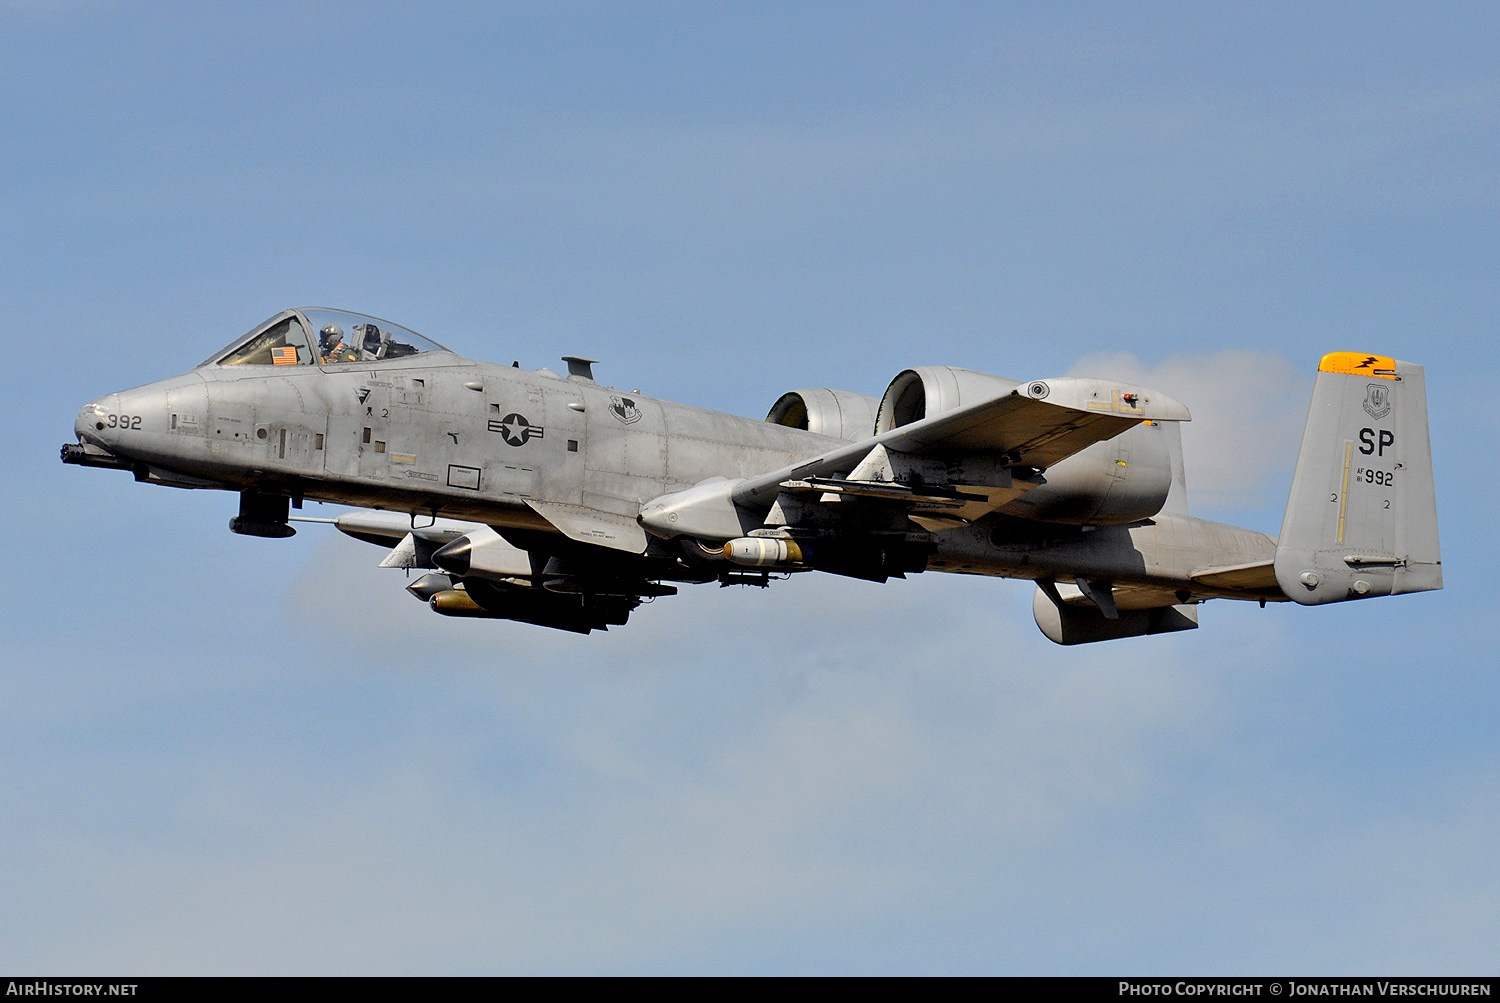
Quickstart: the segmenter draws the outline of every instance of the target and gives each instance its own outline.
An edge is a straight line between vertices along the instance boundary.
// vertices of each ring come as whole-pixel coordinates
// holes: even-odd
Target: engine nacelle
[[[769,422],[851,441],[860,441],[870,436],[880,401],[870,396],[842,390],[816,388],[795,390],[782,395],[773,406],[765,419]]]
[[[1181,468],[1180,428],[1174,423],[1142,423],[1110,439],[1097,443],[1057,463],[1042,474],[1044,483],[1020,496],[999,510],[1001,514],[1040,521],[1081,525],[1127,524],[1151,517],[1161,510],[1172,487],[1174,467]]]
[[[1017,381],[976,371],[954,367],[936,366],[923,366],[904,370],[893,379],[879,403],[874,432],[880,434],[925,418],[951,410],[961,405],[1004,395],[1019,385]]]

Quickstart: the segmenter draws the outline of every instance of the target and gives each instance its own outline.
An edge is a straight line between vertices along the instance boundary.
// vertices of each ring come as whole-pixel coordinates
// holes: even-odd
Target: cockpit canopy
[[[254,328],[247,334],[205,361],[202,365],[238,366],[247,365],[332,365],[393,360],[433,351],[447,351],[443,347],[400,325],[358,313],[319,307],[285,310]]]

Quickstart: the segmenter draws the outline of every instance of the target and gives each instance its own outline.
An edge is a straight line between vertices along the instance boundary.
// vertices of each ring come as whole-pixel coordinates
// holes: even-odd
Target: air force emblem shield
[[[1375,419],[1379,419],[1388,415],[1391,410],[1390,386],[1372,384],[1367,386],[1367,395],[1362,407],[1368,415]]]

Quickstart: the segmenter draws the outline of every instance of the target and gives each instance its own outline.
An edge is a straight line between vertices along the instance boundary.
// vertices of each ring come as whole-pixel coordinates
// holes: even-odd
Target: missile
[[[432,596],[440,592],[452,590],[456,584],[451,576],[443,574],[431,573],[422,576],[407,586],[407,591],[424,602],[429,602]]]
[[[465,589],[447,589],[433,594],[428,601],[431,608],[436,612],[447,616],[489,618],[499,618],[498,614],[488,611],[475,602]]]
[[[426,603],[436,612],[447,616],[493,618],[497,616],[479,605],[465,589],[456,586],[454,579],[446,574],[431,573],[423,576],[407,586],[407,591]]]
[[[449,542],[432,554],[433,563],[443,570],[460,577],[471,575],[495,579],[524,578],[532,574],[530,558],[527,552],[513,546],[488,526],[479,526],[468,533]]]

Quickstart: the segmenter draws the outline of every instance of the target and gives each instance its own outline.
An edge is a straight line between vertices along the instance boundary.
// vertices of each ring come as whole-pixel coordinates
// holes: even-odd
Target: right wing
[[[920,495],[889,478],[889,456],[920,459],[964,454],[988,456],[1006,476],[976,485],[978,494],[960,489],[946,494],[955,507],[971,507],[963,518],[974,518],[973,505],[992,510],[998,499],[983,488],[1005,483],[1004,501],[1029,488],[1030,482],[1013,483],[1012,472],[1043,470],[1095,443],[1111,438],[1144,421],[1184,421],[1190,418],[1187,408],[1169,397],[1139,387],[1093,378],[1061,378],[1020,383],[1012,391],[949,410],[764,474],[738,480],[712,479],[687,490],[658,497],[642,507],[640,521],[649,532],[662,537],[685,535],[720,540],[738,537],[761,522],[758,514],[767,510],[783,490],[816,490],[822,493],[887,494],[886,500],[900,502],[903,494]],[[929,492],[924,500],[911,500],[911,506],[945,507],[941,498]]]

